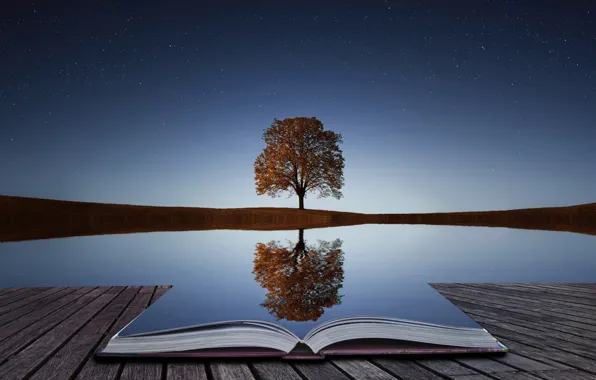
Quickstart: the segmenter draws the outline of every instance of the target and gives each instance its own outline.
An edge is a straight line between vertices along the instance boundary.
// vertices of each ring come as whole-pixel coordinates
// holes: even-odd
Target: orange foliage
[[[299,197],[299,208],[303,209],[303,199],[308,192],[318,191],[319,197],[333,196],[339,200],[342,196],[341,189],[344,184],[343,172],[344,158],[338,144],[342,142],[341,135],[332,131],[324,130],[322,122],[316,118],[297,117],[281,120],[275,119],[272,125],[264,131],[263,136],[266,146],[263,151],[257,157],[254,164],[256,191],[259,195],[265,194],[275,197],[284,191],[294,191]]]
[[[285,319],[289,321],[316,321],[324,312],[324,308],[328,308],[341,303],[341,297],[339,293],[343,280],[343,252],[341,248],[342,241],[338,239],[332,243],[320,241],[318,246],[306,246],[302,237],[302,231],[300,231],[300,239],[293,249],[279,246],[277,242],[272,241],[267,244],[261,243],[256,244],[253,274],[260,285],[268,290],[265,301],[260,305],[267,308],[277,319]]]

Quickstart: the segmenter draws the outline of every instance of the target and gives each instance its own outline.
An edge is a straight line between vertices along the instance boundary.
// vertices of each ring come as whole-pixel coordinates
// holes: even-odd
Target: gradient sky
[[[577,204],[596,201],[596,8],[587,1],[480,1],[303,1],[292,6],[276,1],[161,1],[127,2],[65,1],[46,3],[4,0],[0,17],[0,194],[100,202],[215,207],[298,206],[297,198],[256,196],[252,163],[264,147],[262,132],[276,118],[315,116],[328,128],[343,135],[346,165],[344,199],[306,197],[305,207],[363,212],[422,212],[499,209]]]

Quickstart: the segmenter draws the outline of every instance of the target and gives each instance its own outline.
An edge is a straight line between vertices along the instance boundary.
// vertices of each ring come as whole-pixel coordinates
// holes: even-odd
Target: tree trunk
[[[299,209],[304,209],[304,200],[306,192],[306,189],[301,187],[297,187],[295,191],[296,191],[296,193],[299,198]]]

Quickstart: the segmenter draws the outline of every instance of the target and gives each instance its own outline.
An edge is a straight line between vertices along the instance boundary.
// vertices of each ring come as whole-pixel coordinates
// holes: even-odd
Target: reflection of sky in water
[[[317,239],[331,241],[340,238],[345,255],[342,304],[326,309],[321,320],[375,309],[378,313],[395,313],[397,308],[399,317],[420,318],[446,323],[457,323],[458,313],[451,315],[442,309],[441,300],[425,283],[434,282],[596,282],[596,253],[593,249],[596,237],[578,234],[493,228],[479,228],[428,226],[365,226],[305,230],[304,237],[308,245],[316,244]],[[266,291],[255,282],[252,270],[256,242],[278,241],[288,247],[287,239],[296,244],[299,231],[203,231],[199,232],[163,233],[87,237],[0,244],[0,287],[108,285],[150,285],[173,284],[178,288],[162,301],[188,297],[184,315],[231,319],[240,318],[274,319],[259,305],[265,298]],[[304,330],[310,329],[314,323],[300,323]]]

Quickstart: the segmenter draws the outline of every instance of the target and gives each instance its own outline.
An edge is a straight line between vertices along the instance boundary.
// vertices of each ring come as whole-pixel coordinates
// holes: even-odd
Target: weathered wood
[[[510,292],[510,288],[505,285],[503,289],[499,290],[498,286],[491,284],[492,285],[482,284],[471,284],[466,285],[460,285],[472,292],[476,292],[476,294],[486,296],[488,295],[503,296],[513,300],[517,300],[523,302],[529,302],[533,304],[547,304],[543,306],[563,308],[583,314],[596,312],[596,307],[587,305],[577,304],[567,301],[560,301],[552,298],[546,299],[536,299],[536,296],[523,292]]]
[[[253,367],[258,376],[256,377],[260,380],[301,380],[301,378],[297,372],[287,363],[282,362],[278,361],[266,361],[262,362],[254,362]]]
[[[447,376],[477,375],[478,372],[462,365],[461,364],[449,359],[444,359],[430,358],[426,359],[416,360],[416,362],[424,367]]]
[[[533,374],[525,372],[514,372],[512,373],[508,373],[496,374],[494,375],[496,379],[503,380],[539,380],[541,379]]]
[[[0,307],[0,315],[17,309],[30,303],[37,300],[67,288],[59,287],[54,288],[49,288],[44,290],[40,292],[37,292],[33,295],[6,305]]]
[[[452,378],[455,380],[494,380],[494,379],[484,375],[478,374],[476,375],[465,375],[454,377]]]
[[[518,371],[517,369],[507,365],[500,363],[489,358],[479,357],[463,357],[454,359],[459,363],[463,364],[476,370],[483,373],[490,374],[505,373],[510,372],[514,372]]]
[[[383,359],[377,359],[371,360],[376,364],[386,371],[402,380],[438,380],[443,379],[431,371],[414,362],[409,360],[391,359],[381,358]]]
[[[455,300],[455,304],[463,311],[474,318],[474,316],[487,317],[503,322],[525,326],[529,326],[537,330],[548,332],[552,330],[578,337],[578,339],[582,339],[586,338],[591,340],[596,341],[596,331],[587,330],[564,325],[558,322],[552,322],[538,319],[538,318],[515,313],[497,313],[489,310],[490,308],[474,306],[470,307],[463,303]]]
[[[593,306],[591,290],[596,288],[554,284],[517,284],[439,284],[435,288],[509,347],[511,352],[503,356],[438,358],[432,357],[416,359],[381,357],[365,360],[361,358],[332,359],[319,362],[288,362],[277,360],[200,362],[193,360],[186,361],[114,359],[102,360],[96,358],[94,352],[105,345],[112,336],[147,307],[169,290],[168,286],[126,287],[69,289],[70,293],[59,293],[65,290],[46,288],[17,293],[19,289],[0,292],[9,301],[0,316],[10,314],[12,319],[0,327],[0,379],[29,377],[33,380],[68,378],[73,379],[197,379],[309,380],[326,379],[423,379],[484,380],[491,379],[596,380],[596,313],[589,312]],[[50,297],[56,297],[44,304]]]
[[[55,305],[50,305],[43,312],[37,313],[31,313],[24,317],[14,321],[0,329],[0,364],[29,344],[63,321],[69,316],[88,304],[107,290],[104,288],[83,288],[70,294],[56,302]]]
[[[214,380],[255,380],[255,379],[246,363],[230,362],[215,361],[210,364],[211,372]]]
[[[19,289],[20,288],[0,288],[0,297],[2,297],[6,294],[13,292]]]
[[[311,363],[296,363],[293,367],[307,379],[312,380],[320,379],[331,380],[350,380],[349,377],[344,374],[337,368],[328,362],[315,362]]]
[[[582,292],[571,289],[567,289],[562,287],[553,287],[530,284],[511,284],[510,286],[513,290],[526,292],[535,296],[540,296],[541,299],[548,298],[571,301],[575,303],[594,306],[596,305],[596,296],[589,296]]]
[[[565,308],[553,307],[544,302],[540,303],[525,301],[520,302],[509,298],[493,294],[477,293],[468,293],[468,289],[458,290],[448,289],[450,290],[443,289],[440,293],[448,298],[453,299],[463,298],[466,301],[490,306],[492,304],[499,305],[507,307],[509,305],[523,307],[527,310],[543,314],[547,316],[551,316],[561,318],[592,325],[596,323],[590,314],[581,313],[582,315],[574,311],[570,311]]]
[[[153,296],[152,303],[156,301],[160,298],[171,289],[171,286],[157,286],[153,294]]]
[[[204,363],[169,363],[167,366],[167,371],[166,376],[167,380],[208,380],[206,373]]]
[[[104,348],[112,337],[143,311],[148,305],[153,292],[141,292],[139,291],[128,306],[109,331],[105,335],[102,341],[97,347],[99,349]],[[76,379],[85,380],[111,378],[116,378],[117,374],[122,366],[122,361],[99,361],[93,354],[86,361]]]
[[[80,328],[116,296],[115,294],[102,294],[94,300],[45,334],[0,366],[0,378],[5,380],[22,378],[32,373],[49,357],[67,340]]]
[[[52,356],[31,378],[31,380],[53,380],[68,379],[72,377],[83,362],[92,352],[93,348],[99,343],[105,333],[129,303],[139,290],[138,288],[133,288],[124,290],[114,299],[98,314],[94,317],[61,348],[56,352]]]
[[[120,376],[120,380],[161,380],[162,374],[163,364],[158,362],[139,361],[139,362],[134,361],[130,360],[125,363],[124,368]]]
[[[596,355],[596,345],[588,339],[584,339],[566,334],[550,331],[542,331],[535,329],[531,323],[527,322],[526,327],[521,325],[509,323],[505,323],[492,319],[475,315],[474,319],[478,322],[483,325],[493,326],[505,328],[509,330],[528,335],[532,335],[540,337],[544,342],[544,344],[559,348],[566,346],[574,347],[592,355]]]
[[[538,361],[521,356],[511,352],[509,354],[499,357],[494,358],[494,360],[499,362],[524,371],[537,371],[552,370],[557,369],[556,367],[542,363]]]
[[[8,305],[9,304],[31,296],[37,293],[37,292],[45,290],[45,288],[22,288],[10,293],[0,297],[0,306]]]
[[[33,302],[15,308],[0,315],[0,326],[4,325],[33,311],[39,310],[42,306],[53,303],[56,300],[76,290],[76,288],[65,288],[56,292],[41,299],[34,300]],[[19,305],[20,301],[13,304],[11,305]]]
[[[538,372],[534,375],[542,379],[549,380],[596,380],[596,376],[587,374],[583,372],[578,371],[560,370],[556,370],[554,371],[550,371]]]
[[[573,354],[566,352],[543,347],[539,348],[534,347],[505,338],[500,336],[496,336],[499,340],[510,348],[515,353],[529,358],[537,360],[556,368],[569,370],[572,369],[577,369],[595,374],[596,374],[596,362],[592,360]]]
[[[380,368],[368,361],[360,359],[345,359],[343,360],[333,360],[332,363],[334,364],[350,376],[354,378],[360,379],[373,380],[377,379],[382,380],[395,380],[396,378]]]

